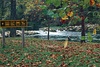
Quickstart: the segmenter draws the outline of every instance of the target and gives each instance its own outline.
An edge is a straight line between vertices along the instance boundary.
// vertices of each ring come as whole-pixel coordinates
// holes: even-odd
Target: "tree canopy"
[[[24,18],[30,22],[29,24],[38,26],[39,24],[46,25],[46,23],[48,19],[48,18],[52,20],[53,23],[50,24],[54,25],[52,24],[59,25],[63,23],[65,23],[67,25],[75,25],[80,24],[81,18],[82,20],[81,16],[84,15],[85,19],[86,24],[87,23],[100,24],[100,20],[99,22],[100,16],[100,0],[17,0],[16,4],[18,5],[16,7],[17,11],[16,9],[17,15],[17,19],[21,19]],[[11,2],[10,4],[10,0],[4,0],[3,3],[4,1],[4,5],[2,2],[2,0],[0,0],[0,10],[1,10],[2,10],[2,5],[1,7],[2,3],[4,6],[3,6],[4,10],[3,8],[4,13],[3,11],[4,14],[3,17],[6,19],[10,19],[10,8],[11,10],[10,6]],[[1,11],[0,11],[0,18],[1,17],[2,17],[1,13],[3,12]]]

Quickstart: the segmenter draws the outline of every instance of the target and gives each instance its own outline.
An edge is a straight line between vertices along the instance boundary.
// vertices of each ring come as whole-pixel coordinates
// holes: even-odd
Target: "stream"
[[[58,31],[54,32],[49,32],[49,39],[52,40],[66,40],[69,36],[70,40],[71,41],[80,41],[81,39],[81,32],[69,31]],[[30,35],[24,35],[27,37],[31,37],[38,38],[42,39],[47,40],[48,31],[44,31],[41,30],[37,31],[33,31],[37,33],[38,34]],[[100,42],[100,34],[96,34],[96,35],[91,34],[92,40],[92,42]],[[88,40],[88,36],[86,32],[86,42],[90,41]]]

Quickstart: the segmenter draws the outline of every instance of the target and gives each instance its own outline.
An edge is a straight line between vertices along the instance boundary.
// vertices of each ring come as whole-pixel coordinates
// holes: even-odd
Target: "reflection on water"
[[[65,39],[69,37],[71,40],[72,41],[80,41],[81,39],[81,32],[69,31],[58,31],[54,32],[49,32],[50,38],[50,40],[67,40]],[[48,31],[44,31],[40,30],[38,31],[34,31],[39,34],[29,35],[27,35],[27,37],[31,37],[43,39],[47,39]],[[98,35],[93,36],[95,35],[92,35],[93,39],[93,41],[96,41],[100,42],[100,34],[96,34]],[[86,36],[86,41],[88,41],[87,38],[87,33]]]

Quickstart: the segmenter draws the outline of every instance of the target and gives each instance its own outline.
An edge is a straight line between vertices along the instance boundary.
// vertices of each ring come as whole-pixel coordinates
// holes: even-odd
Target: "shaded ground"
[[[25,42],[25,47],[23,48],[21,44],[21,39],[19,38],[10,38],[12,39],[7,38],[6,41],[6,47],[4,48],[2,48],[0,44],[0,67],[100,67],[100,44],[96,43],[87,43],[81,44],[77,42],[69,42],[68,46],[64,49],[63,46],[64,41],[55,41],[41,40],[37,39],[27,38]]]

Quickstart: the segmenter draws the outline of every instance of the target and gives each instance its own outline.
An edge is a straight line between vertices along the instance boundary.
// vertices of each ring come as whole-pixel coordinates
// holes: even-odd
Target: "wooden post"
[[[6,29],[2,28],[2,46],[4,49],[5,45],[5,30]],[[2,9],[1,12],[2,10],[1,16],[2,14],[2,20],[4,20],[4,0],[1,0],[2,2],[1,1],[2,5]]]
[[[5,29],[3,27],[2,32],[2,45],[4,49],[5,46]]]
[[[23,48],[25,45],[25,41],[24,32],[24,28],[22,28],[22,44]]]
[[[47,37],[49,41],[49,37],[50,27],[50,22],[48,20],[48,36]]]

